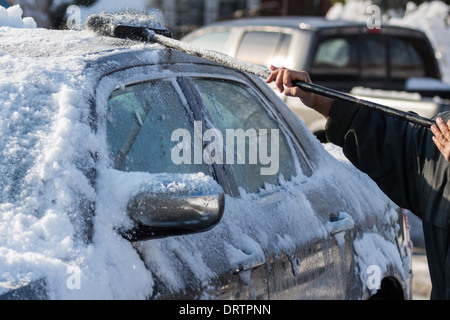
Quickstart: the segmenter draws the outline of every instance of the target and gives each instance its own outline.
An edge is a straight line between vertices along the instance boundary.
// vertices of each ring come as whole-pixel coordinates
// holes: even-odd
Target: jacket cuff
[[[344,147],[345,137],[348,131],[359,108],[356,104],[348,103],[350,102],[335,101],[332,106],[330,110],[328,120],[326,126],[326,132],[328,140],[332,143],[340,147]]]

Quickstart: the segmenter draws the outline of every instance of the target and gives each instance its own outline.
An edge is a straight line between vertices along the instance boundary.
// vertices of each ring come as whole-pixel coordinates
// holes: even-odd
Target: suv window
[[[289,143],[276,122],[267,112],[261,100],[247,87],[241,84],[229,81],[209,79],[194,79],[195,83],[212,119],[226,140],[226,150],[233,150],[226,154],[227,163],[233,166],[238,185],[244,188],[246,192],[258,192],[266,183],[277,185],[281,174],[285,179],[289,179],[296,174],[296,165],[294,161]]]
[[[285,65],[292,36],[284,33],[277,32],[251,31],[244,34],[237,50],[235,57],[240,60],[267,67],[272,64],[275,65]]]
[[[353,38],[340,37],[340,38],[323,39],[318,45],[311,69],[311,74],[313,78],[327,76],[358,76],[358,48],[356,44],[356,40]]]

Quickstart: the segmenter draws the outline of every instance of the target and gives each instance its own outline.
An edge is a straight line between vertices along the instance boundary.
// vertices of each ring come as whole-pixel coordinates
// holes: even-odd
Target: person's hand
[[[431,129],[434,135],[433,140],[439,150],[447,161],[450,162],[450,120],[446,123],[441,117],[436,120],[437,125],[432,126]]]
[[[274,82],[280,93],[283,93],[287,96],[300,98],[305,105],[317,111],[326,117],[328,116],[333,100],[311,93],[305,91],[296,86],[294,86],[292,82],[296,80],[311,83],[312,82],[308,73],[304,71],[296,71],[285,68],[277,68],[271,65],[272,74],[267,78],[266,83],[270,83]]]

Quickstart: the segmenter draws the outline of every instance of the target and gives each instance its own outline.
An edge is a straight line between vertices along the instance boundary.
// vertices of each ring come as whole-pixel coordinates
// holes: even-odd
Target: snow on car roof
[[[0,27],[0,34],[2,41],[0,44],[0,52],[2,55],[9,54],[15,57],[75,57],[86,56],[92,54],[105,52],[123,47],[136,45],[135,42],[109,37],[101,37],[90,31],[82,30],[83,31],[61,30],[35,29],[20,29],[8,27]]]

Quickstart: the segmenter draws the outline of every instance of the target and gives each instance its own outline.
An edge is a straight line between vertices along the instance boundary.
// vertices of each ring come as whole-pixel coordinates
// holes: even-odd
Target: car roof
[[[36,75],[43,72],[57,75],[60,82],[69,81],[89,69],[99,76],[118,68],[142,64],[176,63],[177,62],[211,64],[215,63],[157,44],[99,35],[89,30],[53,30],[37,28],[33,29],[27,29],[4,27],[0,27],[0,36],[2,40],[0,44],[0,77],[9,81],[11,87],[18,85],[20,81],[24,80],[24,74],[28,77],[34,71]]]
[[[0,49],[4,54],[7,53],[15,57],[47,57],[50,59],[53,57],[57,58],[63,56],[77,56],[82,55],[115,49],[120,45],[118,39],[108,38],[101,39],[92,32],[86,31],[56,30],[42,29],[41,28],[29,29],[2,27],[0,33],[2,40],[0,44]]]
[[[323,28],[341,26],[347,26],[362,25],[362,23],[346,21],[342,20],[329,20],[323,17],[301,16],[289,16],[285,17],[264,17],[246,18],[231,20],[221,21],[209,24],[208,26],[246,26],[248,25],[253,26],[268,25],[273,26],[295,28],[299,28],[301,23],[308,24],[312,28],[318,29]]]
[[[199,28],[196,30],[200,30],[208,28],[221,27],[267,26],[306,30],[313,31],[318,31],[328,29],[350,27],[367,27],[367,23],[364,21],[331,20],[325,17],[305,16],[294,16],[272,17],[266,17],[242,18],[241,19],[229,20],[214,22]],[[414,31],[419,32],[418,30],[400,26],[382,24],[383,29],[394,30],[408,30],[408,32]]]

